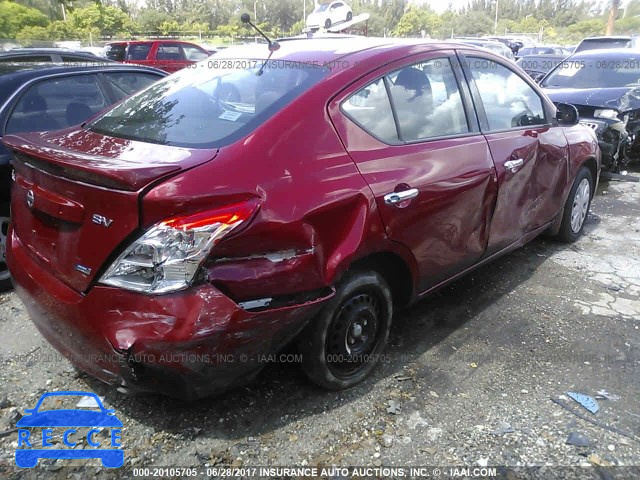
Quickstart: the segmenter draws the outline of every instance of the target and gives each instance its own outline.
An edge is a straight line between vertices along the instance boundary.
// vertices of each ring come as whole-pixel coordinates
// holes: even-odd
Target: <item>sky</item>
[[[420,4],[428,4],[435,12],[441,13],[449,9],[449,4],[452,5],[454,10],[458,10],[468,4],[470,0],[410,0],[411,3]],[[609,0],[595,0],[593,3],[601,4]],[[622,0],[622,9],[627,4],[628,0]]]

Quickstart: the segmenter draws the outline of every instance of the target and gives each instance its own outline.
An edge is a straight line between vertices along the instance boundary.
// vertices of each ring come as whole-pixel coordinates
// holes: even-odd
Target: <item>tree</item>
[[[410,7],[406,13],[401,17],[393,33],[395,36],[406,37],[410,37],[421,36],[423,31],[430,36],[436,35],[441,25],[441,21],[438,15],[427,9],[421,8]]]
[[[48,18],[41,12],[33,8],[23,6],[11,1],[0,0],[0,28],[1,36],[10,39],[15,38],[17,33],[26,27],[46,27],[49,23]]]

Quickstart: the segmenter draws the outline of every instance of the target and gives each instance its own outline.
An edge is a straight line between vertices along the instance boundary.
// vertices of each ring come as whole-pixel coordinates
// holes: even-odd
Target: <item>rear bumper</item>
[[[264,358],[276,352],[289,342],[332,295],[297,305],[254,313],[244,310],[210,284],[199,285],[185,291],[163,296],[148,296],[110,287],[94,286],[85,296],[71,289],[44,269],[35,261],[12,230],[9,236],[8,261],[17,293],[25,305],[36,327],[51,344],[77,367],[100,380],[128,391],[147,391],[188,399],[209,395],[250,381],[265,365]]]

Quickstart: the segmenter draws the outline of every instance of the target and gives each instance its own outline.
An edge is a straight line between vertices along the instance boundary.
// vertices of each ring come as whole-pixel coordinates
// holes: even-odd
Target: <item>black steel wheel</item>
[[[391,292],[384,278],[375,271],[357,271],[347,274],[336,288],[336,295],[301,334],[299,345],[303,358],[302,367],[309,378],[315,383],[322,387],[333,390],[348,388],[358,383],[368,376],[379,360],[388,339],[393,311]]]

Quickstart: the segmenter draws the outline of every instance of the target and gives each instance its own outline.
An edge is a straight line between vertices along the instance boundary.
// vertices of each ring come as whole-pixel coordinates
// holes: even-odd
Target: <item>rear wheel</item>
[[[301,334],[299,347],[303,356],[302,367],[307,376],[319,386],[332,390],[348,388],[358,383],[368,376],[373,369],[388,340],[393,311],[391,292],[384,278],[375,271],[364,271],[360,270],[348,274],[337,287],[336,295]]]
[[[353,17],[353,13],[352,12],[348,12],[346,19],[347,22],[351,21]]]
[[[580,237],[583,231],[590,208],[593,191],[593,186],[594,182],[591,173],[585,166],[579,170],[565,205],[561,226],[558,235],[559,239],[566,242],[574,242]]]
[[[0,203],[0,293],[11,288],[11,279],[6,260],[6,254],[9,224],[10,207],[8,203]]]

